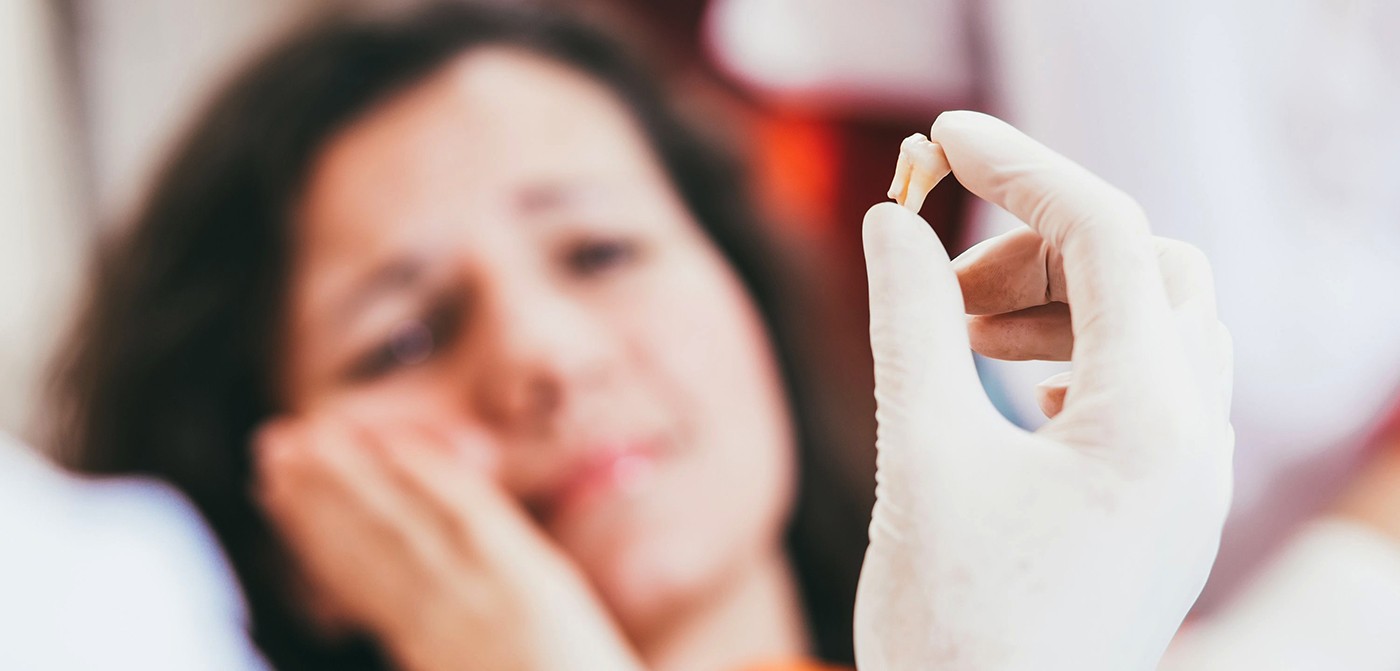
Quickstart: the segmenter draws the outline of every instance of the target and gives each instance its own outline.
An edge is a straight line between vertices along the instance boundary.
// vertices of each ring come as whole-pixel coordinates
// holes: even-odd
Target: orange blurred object
[[[745,667],[737,671],[855,671],[849,667],[833,666],[807,660],[792,660],[784,662],[778,662]]]
[[[766,114],[758,121],[756,130],[759,146],[755,159],[758,190],[766,210],[785,214],[780,223],[794,228],[793,232],[805,237],[828,237],[832,232],[841,184],[839,178],[839,138],[836,130],[828,123],[807,116]]]

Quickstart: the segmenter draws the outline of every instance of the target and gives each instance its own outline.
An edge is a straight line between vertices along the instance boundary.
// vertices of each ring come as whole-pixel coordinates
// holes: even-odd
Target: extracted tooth
[[[907,161],[910,166],[903,190],[903,199],[899,201],[906,208],[917,213],[921,208],[927,195],[951,170],[941,145],[932,142],[922,135],[908,137],[901,145],[901,163]]]
[[[903,205],[909,179],[913,165],[907,148],[912,147],[914,143],[924,139],[924,135],[916,133],[906,138],[902,141],[894,177],[887,195],[898,203]]]

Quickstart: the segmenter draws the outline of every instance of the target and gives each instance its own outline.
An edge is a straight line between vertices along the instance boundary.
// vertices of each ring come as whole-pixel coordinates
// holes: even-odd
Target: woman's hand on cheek
[[[324,412],[311,417],[279,420],[259,431],[256,448],[258,499],[314,594],[332,614],[332,619],[373,636],[403,667],[416,670],[471,669],[639,668],[633,654],[572,564],[545,538],[519,507],[482,472],[484,460],[470,457],[484,448],[420,424],[372,425]]]
[[[977,195],[1012,212],[1030,225],[982,244],[953,263],[928,224],[892,203],[873,207],[864,222],[879,429],[877,502],[856,607],[856,653],[861,670],[915,669],[1127,671],[1153,669],[1202,587],[1214,558],[1230,498],[1233,434],[1228,420],[1232,356],[1229,336],[1217,319],[1209,267],[1199,252],[1181,243],[1152,238],[1142,212],[1127,196],[998,120],[966,112],[943,114],[919,149]],[[968,347],[1000,359],[1072,359],[1073,379],[1058,376],[1044,385],[1041,403],[1051,421],[1033,433],[1011,425],[995,410],[983,390]]]

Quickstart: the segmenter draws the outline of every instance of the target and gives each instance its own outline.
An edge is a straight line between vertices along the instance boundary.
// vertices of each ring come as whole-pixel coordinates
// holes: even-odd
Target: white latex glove
[[[1057,669],[1120,671],[1153,669],[1208,576],[1231,495],[1232,430],[1228,422],[1232,344],[1217,319],[1208,264],[1199,252],[1185,244],[1151,237],[1143,211],[1126,195],[995,118],[968,112],[948,112],[937,118],[927,143],[915,143],[914,172],[934,156],[940,178],[950,170],[973,193],[1010,211],[1030,226],[986,241],[952,263],[930,226],[893,202],[874,206],[865,216],[864,239],[868,265],[879,428],[877,499],[856,605],[855,646],[862,671]],[[1042,406],[1053,419],[1031,434],[1000,417],[980,385],[968,345],[991,357],[1072,359],[1073,379],[1050,380],[1042,390]]]

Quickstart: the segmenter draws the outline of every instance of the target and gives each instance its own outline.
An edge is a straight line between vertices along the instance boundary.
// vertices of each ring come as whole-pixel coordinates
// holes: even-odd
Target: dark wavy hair
[[[316,637],[285,587],[285,556],[250,496],[250,432],[279,410],[272,380],[288,271],[293,209],[302,193],[311,161],[334,132],[470,49],[492,46],[522,48],[566,64],[607,86],[635,115],[671,180],[712,241],[723,251],[763,313],[781,359],[800,440],[800,491],[788,534],[788,551],[800,582],[811,634],[823,659],[851,663],[851,621],[856,581],[865,546],[869,499],[844,478],[819,444],[824,436],[797,376],[794,311],[797,282],[787,282],[745,196],[741,167],[684,122],[631,53],[592,28],[554,12],[450,2],[371,16],[344,12],[320,18],[261,56],[223,89],[179,142],[134,220],[100,245],[88,302],[58,362],[53,398],[52,445],[65,462],[84,473],[152,475],[172,483],[193,501],[216,533],[235,568],[250,605],[252,638],[271,662],[283,668],[372,669],[387,666],[377,646],[367,640],[330,643]]]

